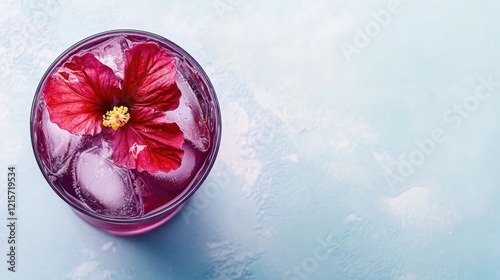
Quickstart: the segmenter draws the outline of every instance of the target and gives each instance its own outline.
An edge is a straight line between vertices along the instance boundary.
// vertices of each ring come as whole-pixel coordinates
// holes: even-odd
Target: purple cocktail
[[[31,115],[31,134],[35,157],[46,180],[58,195],[75,209],[79,216],[94,226],[110,233],[122,235],[138,234],[156,227],[169,219],[179,211],[183,204],[200,186],[208,174],[215,160],[221,136],[221,124],[219,108],[214,90],[208,78],[197,62],[187,53],[175,44],[157,35],[140,31],[118,30],[98,34],[81,41],[62,54],[48,69],[38,87],[34,100]]]

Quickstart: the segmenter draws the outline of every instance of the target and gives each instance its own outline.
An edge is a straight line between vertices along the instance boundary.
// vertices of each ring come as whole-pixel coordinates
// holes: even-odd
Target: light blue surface
[[[385,0],[363,1],[246,1],[226,0],[192,1],[5,1],[0,1],[0,245],[0,279],[407,279],[500,279],[500,214],[498,177],[500,85],[485,86],[484,80],[500,81],[499,23],[500,1],[431,0],[390,2]],[[159,34],[181,45],[201,63],[217,90],[223,117],[223,138],[218,160],[206,183],[178,216],[156,231],[137,237],[123,238],[107,235],[85,224],[55,195],[43,179],[32,154],[29,133],[29,108],[39,80],[52,61],[70,45],[94,33],[117,28],[141,29]],[[9,164],[18,168],[18,244],[16,273],[7,272],[6,179]],[[465,104],[470,111],[462,116],[454,111],[454,104]]]

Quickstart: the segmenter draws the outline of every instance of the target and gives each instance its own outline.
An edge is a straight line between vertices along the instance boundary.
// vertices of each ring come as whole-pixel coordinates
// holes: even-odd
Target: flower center
[[[130,118],[130,114],[128,112],[128,108],[124,106],[122,106],[118,107],[114,106],[113,110],[107,111],[105,115],[103,115],[103,125],[108,127],[112,127],[114,131],[119,129],[118,128],[122,127],[128,122]]]

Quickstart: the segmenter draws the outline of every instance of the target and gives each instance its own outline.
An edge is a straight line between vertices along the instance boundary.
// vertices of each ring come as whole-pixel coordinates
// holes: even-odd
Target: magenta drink
[[[221,137],[221,123],[219,107],[214,90],[208,78],[197,62],[186,51],[164,38],[147,32],[128,30],[117,30],[94,35],[76,44],[58,57],[46,72],[37,89],[31,112],[31,136],[35,157],[46,180],[56,193],[73,208],[80,217],[95,227],[113,234],[128,235],[143,233],[165,222],[178,212],[187,199],[198,189],[208,174],[215,160]]]

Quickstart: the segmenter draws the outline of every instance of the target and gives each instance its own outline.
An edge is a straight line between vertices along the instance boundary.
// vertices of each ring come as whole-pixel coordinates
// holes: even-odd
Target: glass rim
[[[103,31],[87,37],[73,44],[62,53],[52,62],[43,75],[36,89],[31,108],[30,117],[30,135],[33,152],[37,163],[42,174],[46,181],[56,194],[74,210],[92,218],[105,222],[120,224],[132,224],[151,221],[160,218],[172,212],[186,202],[200,187],[206,179],[212,168],[216,160],[220,144],[222,132],[222,122],[219,102],[212,84],[208,76],[198,62],[186,51],[175,43],[160,35],[146,31],[131,29],[112,29],[114,30]],[[198,180],[190,185],[172,200],[150,214],[135,218],[119,218],[107,217],[93,213],[77,205],[60,192],[51,182],[43,168],[40,158],[35,146],[34,125],[33,121],[35,117],[37,104],[42,86],[48,77],[62,60],[69,54],[84,44],[96,39],[107,36],[111,37],[114,35],[135,35],[147,37],[168,45],[177,52],[190,63],[201,77],[207,88],[206,94],[211,98],[210,102],[213,106],[215,116],[214,123],[214,136],[209,140],[211,141],[207,156],[201,167],[198,171],[203,170],[203,172],[198,174]]]

